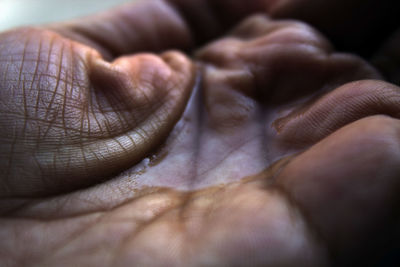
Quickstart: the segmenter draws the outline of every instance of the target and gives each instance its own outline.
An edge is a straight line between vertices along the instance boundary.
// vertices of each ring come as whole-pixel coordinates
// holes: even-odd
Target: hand
[[[321,266],[335,264],[343,265],[368,261],[377,253],[383,233],[392,231],[390,219],[397,215],[399,160],[399,87],[378,80],[380,75],[362,59],[351,55],[334,53],[328,41],[309,26],[295,21],[275,21],[261,15],[246,20],[226,35],[200,49],[194,49],[197,45],[222,32],[232,21],[261,8],[256,0],[246,4],[247,9],[228,3],[223,10],[230,16],[206,18],[207,9],[198,8],[194,17],[187,2],[175,3],[177,8],[158,1],[150,1],[117,10],[88,20],[53,26],[48,29],[22,29],[4,33],[1,37],[1,90],[1,166],[6,172],[1,184],[0,259],[8,265],[42,265],[201,266],[205,265],[222,266]],[[138,53],[142,51],[158,52],[170,48],[191,51],[192,59],[179,52],[165,52],[159,55]],[[222,27],[217,32],[204,34],[202,30],[206,21]],[[183,17],[191,18],[190,28]]]

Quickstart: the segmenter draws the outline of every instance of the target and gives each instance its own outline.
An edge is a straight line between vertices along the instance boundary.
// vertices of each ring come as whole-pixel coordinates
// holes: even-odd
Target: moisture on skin
[[[23,266],[330,266],[347,266],[373,260],[398,214],[400,159],[400,87],[383,81],[378,71],[358,56],[336,52],[328,39],[311,26],[296,20],[271,18],[295,9],[297,1],[245,1],[217,1],[213,6],[201,1],[147,1],[88,18],[41,28],[26,28],[11,30],[0,35],[0,120],[0,167],[5,171],[0,182],[0,265]],[[247,15],[270,10],[270,16],[263,14]],[[298,1],[312,5],[313,1]]]

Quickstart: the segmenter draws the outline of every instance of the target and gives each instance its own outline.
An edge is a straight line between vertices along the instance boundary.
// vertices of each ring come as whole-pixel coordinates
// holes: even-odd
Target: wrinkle
[[[25,64],[25,55],[27,48],[27,46],[30,40],[31,36],[28,35],[28,36],[25,40],[22,53],[22,58],[20,63],[20,67],[18,75],[18,81],[17,88],[21,88],[21,80],[22,82],[22,97],[23,103],[24,121],[22,131],[22,135],[26,135],[25,134],[27,123],[27,121],[29,117],[29,113],[27,109],[27,105],[26,98],[27,97],[25,87],[25,75],[22,81],[24,64]]]
[[[64,132],[65,136],[69,136],[67,130],[66,131],[67,126],[66,119],[66,109],[68,97],[68,83],[63,83],[64,85],[63,91],[64,91],[63,99],[63,103],[61,104],[62,108],[61,116],[62,120],[62,124],[65,130]],[[75,67],[73,52],[74,52],[73,49],[72,43],[70,43],[69,46],[69,51],[68,55],[69,57],[68,62],[70,62],[73,67],[69,68],[66,69],[65,77],[67,77],[64,79],[68,80],[68,74],[70,70],[72,72],[71,76],[71,80],[72,80],[74,76],[73,71],[74,73],[74,65]],[[71,92],[73,89],[73,85],[72,87],[73,81],[71,81]]]
[[[209,168],[198,174],[199,177],[206,175],[206,174],[214,169],[218,168],[224,161],[228,159],[230,155],[237,151],[241,150],[245,145],[254,141],[253,138],[255,139],[257,138],[262,139],[259,137],[264,137],[264,134],[260,134],[259,136],[252,136],[252,138],[244,141],[242,143],[238,144],[234,147],[227,151],[225,156],[221,157],[218,162],[215,163],[215,166],[213,166]]]
[[[60,84],[60,80],[62,76],[62,71],[64,59],[64,51],[65,47],[63,43],[61,44],[60,55],[60,59],[58,63],[58,67],[56,77],[56,83],[54,87],[52,88],[53,90],[49,103],[47,106],[46,111],[44,118],[44,120],[47,120],[50,115],[50,111],[55,102],[57,92],[58,92]],[[47,134],[50,130],[55,120],[57,119],[58,115],[58,109],[57,109],[55,114],[50,122],[43,138],[44,139],[45,139]],[[59,94],[63,95],[62,93]]]
[[[137,228],[135,230],[131,235],[127,235],[126,237],[121,240],[119,246],[113,249],[115,257],[114,255],[112,262],[113,263],[109,266],[116,266],[116,264],[120,258],[121,255],[120,255],[123,250],[122,248],[126,247],[127,244],[130,243],[134,242],[138,235],[145,231],[155,223],[159,222],[161,218],[168,214],[175,209],[176,209],[176,206],[171,206],[155,216],[151,219],[138,224]],[[179,223],[178,221],[175,223]]]
[[[34,89],[33,85],[36,78],[39,73],[38,73],[41,56],[42,50],[41,52],[42,48],[43,39],[41,38],[40,37],[39,42],[37,56],[35,64],[35,66],[32,79],[31,78],[30,90],[33,91]],[[37,117],[37,115],[39,104],[39,96],[41,92],[40,91],[40,86],[38,86],[38,90],[35,105],[35,113],[34,117]],[[40,77],[39,78],[40,80]]]
[[[92,223],[88,223],[88,224],[78,230],[72,232],[67,239],[64,240],[57,245],[53,245],[51,248],[51,253],[50,251],[49,255],[57,255],[57,252],[61,251],[71,243],[80,238],[91,229],[92,226],[97,224],[101,222],[105,216],[105,214],[99,213],[95,214],[92,214],[92,216],[97,217]],[[48,260],[43,257],[42,259],[38,261],[38,265],[42,265],[42,263],[44,263]]]

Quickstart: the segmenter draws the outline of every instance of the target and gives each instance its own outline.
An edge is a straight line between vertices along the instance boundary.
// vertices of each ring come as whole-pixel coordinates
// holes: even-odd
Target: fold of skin
[[[336,53],[322,35],[304,23],[288,20],[274,21],[261,14],[245,20],[224,36],[193,52],[192,60],[180,52],[164,52],[160,54],[137,53],[144,50],[158,52],[172,47],[182,50],[205,38],[196,26],[206,11],[188,21],[176,10],[188,10],[187,2],[174,1],[174,7],[159,1],[150,1],[116,12],[128,12],[128,22],[138,27],[130,36],[115,30],[122,13],[107,13],[99,18],[52,26],[50,30],[28,28],[3,33],[0,38],[2,64],[0,68],[1,104],[1,167],[7,172],[1,177],[0,264],[8,266],[282,266],[350,266],[373,262],[390,235],[397,230],[400,160],[400,88],[380,80],[379,74],[363,60],[353,55]],[[241,17],[258,9],[261,2],[254,1],[246,10],[222,0],[220,4],[229,3],[230,18]],[[159,37],[164,32],[175,33],[171,38]],[[145,21],[150,14],[158,19],[154,22]]]

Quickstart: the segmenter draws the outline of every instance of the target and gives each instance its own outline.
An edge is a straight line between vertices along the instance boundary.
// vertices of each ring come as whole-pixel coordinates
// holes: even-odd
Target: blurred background
[[[58,21],[90,14],[127,2],[132,2],[132,0],[0,0],[0,31],[15,27],[24,25],[41,24],[54,21]]]

